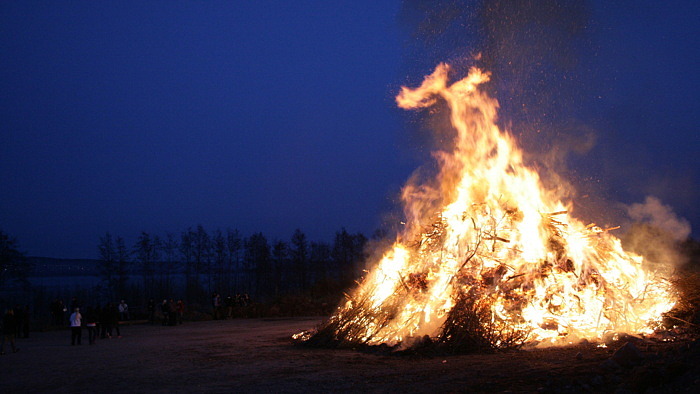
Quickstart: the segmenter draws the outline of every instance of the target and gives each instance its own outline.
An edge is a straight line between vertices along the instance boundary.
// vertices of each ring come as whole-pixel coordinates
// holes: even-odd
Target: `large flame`
[[[503,332],[519,333],[521,338],[542,344],[568,343],[578,339],[600,340],[610,333],[648,333],[658,326],[662,315],[673,307],[674,301],[668,282],[645,270],[642,257],[623,251],[619,240],[607,231],[593,225],[585,225],[570,215],[572,207],[559,200],[560,191],[545,189],[536,171],[524,165],[522,152],[511,135],[496,126],[497,102],[479,88],[489,77],[488,73],[473,67],[466,78],[450,84],[448,78],[450,67],[442,63],[417,89],[403,88],[395,100],[402,109],[428,108],[442,101],[449,107],[451,127],[455,133],[451,151],[434,152],[439,168],[436,179],[406,186],[403,191],[406,219],[405,231],[368,274],[346,304],[337,310],[331,321],[347,320],[341,325],[346,340],[361,343],[394,345],[427,335],[433,337],[444,335],[446,321],[465,297],[485,311],[489,324]]]

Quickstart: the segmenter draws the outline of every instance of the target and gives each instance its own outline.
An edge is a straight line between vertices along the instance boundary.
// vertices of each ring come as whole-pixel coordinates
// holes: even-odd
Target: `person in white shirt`
[[[123,321],[129,320],[129,317],[128,306],[123,299],[118,306],[119,313],[120,317],[120,320]]]
[[[69,319],[71,328],[71,345],[81,345],[81,339],[82,331],[81,333],[82,316],[79,311],[80,308],[76,307],[71,315]]]

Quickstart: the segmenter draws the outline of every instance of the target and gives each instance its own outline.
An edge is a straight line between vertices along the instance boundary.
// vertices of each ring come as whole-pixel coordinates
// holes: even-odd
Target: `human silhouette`
[[[3,325],[2,330],[2,342],[0,345],[0,355],[4,354],[4,346],[6,341],[10,341],[9,342],[12,348],[12,352],[15,353],[19,351],[19,348],[16,347],[15,341],[15,337],[17,329],[17,321],[12,308],[8,308],[5,313],[2,320]]]

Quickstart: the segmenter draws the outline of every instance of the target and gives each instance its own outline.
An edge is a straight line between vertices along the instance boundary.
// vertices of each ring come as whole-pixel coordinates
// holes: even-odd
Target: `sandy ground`
[[[21,351],[0,356],[0,393],[49,392],[262,392],[266,393],[351,392],[575,392],[613,392],[622,378],[601,369],[601,363],[610,357],[610,350],[589,345],[572,348],[540,350],[493,354],[426,357],[388,355],[347,350],[311,349],[292,345],[290,337],[293,333],[312,328],[320,322],[321,318],[295,318],[291,319],[245,319],[186,323],[175,327],[141,324],[122,327],[122,339],[101,339],[93,346],[88,345],[86,332],[81,346],[71,346],[69,330],[31,333],[30,338],[16,341]]]

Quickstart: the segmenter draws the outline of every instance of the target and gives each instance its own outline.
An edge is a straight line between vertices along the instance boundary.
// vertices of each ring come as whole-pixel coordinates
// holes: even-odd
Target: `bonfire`
[[[439,105],[449,109],[452,141],[448,149],[432,152],[438,169],[432,178],[416,177],[402,189],[405,218],[404,229],[333,315],[315,331],[300,333],[295,338],[308,344],[349,347],[382,345],[395,349],[405,349],[430,343],[464,351],[512,348],[530,344],[542,346],[570,344],[581,340],[600,341],[620,333],[649,334],[659,327],[663,314],[674,306],[675,298],[670,282],[644,262],[641,256],[626,252],[611,231],[575,218],[572,201],[564,201],[571,191],[545,187],[537,171],[525,164],[522,151],[511,134],[497,127],[497,104],[480,86],[489,80],[488,72],[473,67],[463,79],[450,83],[451,67],[442,63],[416,89],[403,87],[395,100],[402,109],[420,109]]]

